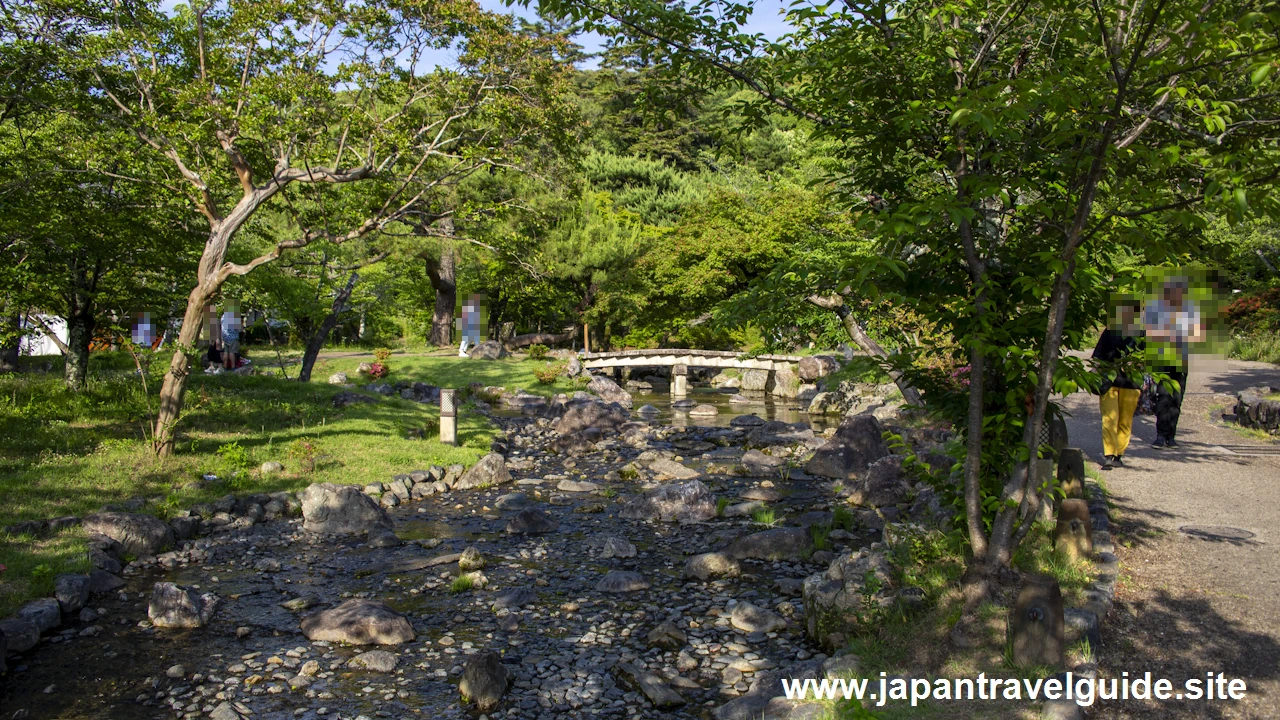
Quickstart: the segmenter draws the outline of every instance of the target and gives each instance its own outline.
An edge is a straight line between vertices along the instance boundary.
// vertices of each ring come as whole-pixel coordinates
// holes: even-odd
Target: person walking
[[[1146,337],[1154,346],[1155,356],[1154,369],[1167,375],[1168,380],[1156,384],[1155,412],[1157,437],[1152,445],[1157,448],[1177,448],[1176,435],[1189,364],[1189,348],[1192,343],[1202,342],[1205,338],[1205,329],[1198,304],[1186,296],[1190,283],[1187,277],[1176,276],[1166,279],[1162,286],[1160,297],[1151,300],[1145,306],[1143,319]]]
[[[1102,378],[1099,401],[1101,410],[1104,457],[1101,467],[1105,471],[1123,465],[1123,456],[1131,440],[1132,422],[1141,392],[1140,387],[1141,373],[1135,373],[1134,362],[1140,362],[1143,343],[1137,336],[1139,331],[1136,321],[1137,311],[1133,305],[1123,305],[1118,308],[1115,325],[1104,330],[1091,356],[1097,362]]]
[[[234,371],[237,366],[237,361],[240,350],[240,340],[241,322],[237,303],[233,301],[228,301],[224,308],[220,323],[222,346],[222,356],[223,366],[226,371]]]

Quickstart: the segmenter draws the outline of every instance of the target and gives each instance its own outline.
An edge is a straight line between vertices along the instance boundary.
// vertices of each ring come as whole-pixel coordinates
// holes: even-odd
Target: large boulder
[[[366,599],[351,599],[334,608],[322,611],[304,618],[301,623],[302,632],[309,639],[363,645],[373,644],[396,645],[411,641],[415,638],[414,630],[406,618],[383,603]]]
[[[88,575],[76,574],[64,574],[57,577],[55,581],[55,596],[62,612],[68,614],[77,612],[84,607],[90,596],[90,579]]]
[[[802,559],[812,548],[812,539],[806,528],[787,527],[774,528],[742,537],[730,545],[724,552],[736,560],[749,559],[756,559],[773,561]]]
[[[824,377],[839,370],[841,366],[840,361],[833,356],[825,355],[805,357],[801,359],[798,366],[798,374],[801,380],[811,382]]]
[[[169,582],[160,582],[155,584],[148,605],[148,615],[153,625],[159,628],[195,628],[204,626],[208,623],[219,603],[219,598],[212,593],[198,594],[196,590],[179,586]]]
[[[300,495],[305,530],[318,533],[361,534],[378,529],[393,530],[393,523],[389,515],[371,498],[355,486],[326,483],[317,483],[309,486]]]
[[[610,570],[598,583],[596,588],[598,592],[615,593],[628,593],[650,589],[651,583],[639,573],[634,571],[616,570]]]
[[[1280,434],[1280,399],[1275,398],[1280,389],[1264,386],[1245,388],[1237,396],[1237,402],[1233,410],[1237,421],[1240,425],[1265,431],[1274,434]]]
[[[4,637],[7,644],[7,650],[11,653],[25,652],[38,644],[41,632],[33,622],[21,618],[15,617],[0,620],[0,632]]]
[[[496,708],[508,687],[510,676],[499,655],[492,651],[484,651],[471,656],[466,662],[458,688],[461,695],[474,704],[479,712],[489,712]]]
[[[33,623],[38,632],[42,633],[57,627],[61,624],[61,609],[57,600],[53,598],[40,598],[29,602],[17,611],[16,618]]]
[[[773,390],[774,386],[774,381],[773,372],[766,370],[753,369],[744,371],[741,376],[740,389],[744,391],[757,392],[769,392]]]
[[[632,396],[618,385],[611,379],[603,376],[595,375],[587,386],[587,390],[597,395],[607,402],[617,403],[627,409],[632,407]]]
[[[668,483],[660,486],[628,501],[619,512],[619,516],[625,519],[640,520],[657,520],[665,522],[700,522],[715,518],[717,514],[715,500],[709,489],[699,480],[680,483]]]
[[[832,562],[826,571],[809,576],[804,582],[802,592],[805,609],[806,630],[809,637],[823,647],[840,648],[846,644],[850,633],[878,622],[882,611],[893,603],[891,566],[882,546],[877,549],[863,548],[854,553],[846,553]]]
[[[472,359],[493,360],[498,360],[507,356],[507,352],[500,342],[490,340],[480,343],[476,345],[468,352],[468,356]]]
[[[852,503],[871,507],[882,507],[894,505],[905,501],[910,488],[910,484],[903,469],[901,457],[890,455],[877,460],[870,465],[848,498]]]
[[[576,435],[589,428],[595,428],[602,432],[615,432],[631,420],[626,407],[615,402],[607,402],[588,397],[581,399],[575,398],[564,403],[563,413],[553,425],[553,430],[562,435]]]
[[[453,485],[453,490],[461,490],[490,487],[511,483],[513,479],[507,469],[503,456],[497,453],[489,453],[465,472]]]
[[[793,398],[797,397],[801,383],[799,376],[792,365],[781,365],[773,372],[774,380],[773,387],[771,391],[774,396],[786,398]]]
[[[803,423],[791,424],[780,421],[768,421],[752,429],[748,434],[746,440],[746,446],[756,448],[795,445],[814,438],[813,430]]]
[[[172,545],[174,540],[171,527],[158,518],[149,515],[123,512],[102,512],[84,517],[82,523],[86,533],[98,533],[118,542],[125,553],[136,556],[155,555]]]
[[[874,417],[865,415],[846,418],[841,422],[832,438],[816,451],[806,467],[806,472],[812,475],[837,479],[850,479],[865,470],[873,462],[890,454],[883,437],[881,425]]]

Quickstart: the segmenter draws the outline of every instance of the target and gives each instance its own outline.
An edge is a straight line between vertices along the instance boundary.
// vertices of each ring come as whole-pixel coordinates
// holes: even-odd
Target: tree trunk
[[[173,455],[176,425],[181,413],[185,388],[189,378],[190,366],[189,352],[197,352],[196,345],[204,320],[205,308],[212,294],[202,282],[195,287],[189,295],[186,309],[169,369],[164,378],[160,395],[160,405],[153,435],[153,440],[157,454],[161,456]]]
[[[504,346],[509,351],[535,344],[541,344],[549,346],[566,343],[572,340],[576,333],[572,327],[568,332],[557,334],[539,332],[513,336],[504,342]]]
[[[866,352],[882,359],[888,359],[889,355],[882,347],[867,335],[840,295],[823,296],[813,295],[807,298],[808,302],[819,307],[831,310],[837,314],[851,339]],[[889,375],[901,392],[905,401],[910,405],[919,406],[921,402],[919,391],[912,387],[900,371],[890,370]]]
[[[93,316],[91,312],[83,310],[72,314],[66,319],[68,332],[67,348],[64,354],[64,382],[69,389],[76,390],[84,387],[87,377],[90,349],[94,328]]]
[[[17,372],[21,338],[21,316],[16,313],[0,317],[0,373]]]
[[[451,333],[454,320],[454,312],[457,298],[456,275],[456,249],[451,241],[446,240],[441,243],[440,259],[430,258],[426,260],[426,269],[436,295],[430,335],[428,341],[431,345],[439,347],[451,345],[452,339]]]
[[[339,289],[336,294],[329,313],[309,340],[303,356],[299,377],[300,382],[309,382],[314,364],[329,334],[337,324],[339,316],[349,298],[358,279],[358,273],[352,272],[345,286]]]

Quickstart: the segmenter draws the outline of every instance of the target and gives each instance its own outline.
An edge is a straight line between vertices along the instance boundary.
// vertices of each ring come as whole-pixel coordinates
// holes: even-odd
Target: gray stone
[[[370,531],[368,538],[368,545],[373,548],[391,548],[400,546],[402,542],[393,532],[386,530],[376,529]]]
[[[624,519],[641,520],[657,520],[665,522],[700,522],[716,518],[715,498],[704,484],[696,480],[684,483],[667,483],[630,500],[620,509],[619,516]]]
[[[241,720],[241,717],[230,702],[225,701],[218,704],[209,716],[210,720]]]
[[[389,515],[356,486],[317,483],[309,486],[300,495],[305,530],[318,533],[367,533],[373,529],[393,530],[393,523]]]
[[[700,404],[688,411],[691,416],[715,416],[719,414],[718,410],[714,405],[706,404]]]
[[[748,633],[757,632],[767,633],[779,631],[785,629],[787,625],[786,621],[780,616],[770,611],[758,607],[749,602],[739,602],[733,608],[730,619],[733,627]]]
[[[775,502],[781,498],[781,494],[777,491],[771,488],[757,486],[748,489],[740,493],[740,497],[746,500],[760,501],[766,503]]]
[[[478,344],[472,347],[468,352],[468,356],[472,359],[488,360],[492,361],[502,359],[508,355],[502,344],[496,341],[490,340]]]
[[[73,574],[64,574],[58,576],[55,581],[55,596],[62,612],[67,614],[76,613],[84,607],[90,595],[90,580],[87,575]]]
[[[745,452],[741,462],[747,477],[777,477],[782,469],[786,466],[787,462],[785,458],[769,456],[756,449],[752,449]]]
[[[740,390],[755,392],[769,392],[773,390],[774,385],[773,374],[767,370],[752,369],[744,371],[741,376],[740,385]]]
[[[756,427],[765,424],[765,420],[753,414],[739,416],[731,419],[729,423],[731,427]]]
[[[498,593],[494,599],[493,606],[494,610],[518,608],[537,602],[537,593],[528,587],[516,587]]]
[[[563,413],[553,425],[553,430],[562,435],[577,435],[591,427],[603,432],[616,432],[630,421],[630,416],[625,406],[615,402],[606,402],[589,396],[582,399],[574,399],[565,403]]]
[[[169,524],[176,542],[193,538],[197,534],[200,522],[200,518],[192,516],[174,517],[169,520]]]
[[[647,641],[650,646],[670,650],[678,650],[687,644],[687,634],[673,623],[668,621],[659,624],[650,631],[647,636]]]
[[[792,398],[797,397],[801,383],[801,379],[795,370],[793,365],[778,366],[773,373],[774,385],[771,391],[775,397]]]
[[[726,549],[726,553],[735,559],[758,559],[775,561],[782,560],[798,560],[803,558],[813,545],[809,532],[804,528],[784,527],[786,528],[774,528],[746,536],[736,541]]]
[[[809,382],[825,377],[839,370],[842,364],[834,356],[824,355],[819,355],[802,358],[798,365],[798,374],[800,379]]]
[[[499,510],[517,510],[525,507],[528,503],[528,497],[523,493],[513,493],[504,495],[498,497],[494,503],[494,507]]]
[[[115,591],[126,584],[124,580],[113,574],[104,570],[96,569],[90,572],[90,590],[91,594],[100,594]]]
[[[458,560],[459,569],[465,572],[482,569],[486,565],[486,561],[481,552],[473,546],[469,546],[463,550]]]
[[[607,402],[616,403],[625,408],[631,408],[633,403],[631,395],[607,377],[597,375],[593,377],[586,387],[588,391],[595,394]]]
[[[471,656],[466,662],[458,688],[462,697],[473,703],[480,712],[488,712],[497,707],[508,686],[510,678],[508,672],[501,662],[501,658],[496,652],[484,651]]]
[[[58,601],[53,598],[40,598],[29,602],[15,613],[19,619],[27,620],[35,625],[38,632],[42,633],[57,627],[61,624],[61,609]]]
[[[20,617],[15,617],[0,620],[0,631],[7,642],[8,652],[13,653],[25,652],[38,644],[41,632],[34,622]]]
[[[453,485],[453,490],[461,490],[494,487],[512,482],[513,479],[506,467],[505,460],[502,455],[495,453],[489,453],[467,470],[463,474]]]
[[[301,630],[308,639],[315,641],[345,642],[356,645],[378,644],[385,645],[396,645],[411,641],[416,637],[411,625],[403,616],[381,602],[365,599],[351,599],[334,608],[311,615],[301,621]]]
[[[600,485],[594,482],[566,479],[560,481],[557,486],[557,490],[564,492],[584,493],[589,492],[594,492],[600,489]]]
[[[806,472],[811,475],[839,479],[851,479],[864,470],[872,463],[890,454],[882,435],[882,429],[879,422],[872,416],[856,416],[847,418],[841,422],[832,438],[816,451],[806,467]]]
[[[507,524],[506,529],[507,534],[542,534],[556,531],[559,526],[558,522],[539,509],[535,508],[528,508],[516,514]]]
[[[658,709],[665,709],[685,705],[685,699],[667,685],[659,676],[642,669],[631,663],[619,663],[615,668],[618,676],[623,682],[640,692]]]
[[[334,407],[339,409],[351,406],[357,404],[370,404],[378,402],[378,398],[363,393],[344,390],[334,395],[331,401]]]
[[[660,411],[657,408],[650,404],[646,404],[637,410],[637,413],[641,415],[651,416],[659,414]]]
[[[198,594],[194,589],[182,587],[170,582],[160,582],[155,584],[148,605],[148,615],[153,625],[158,628],[195,628],[204,626],[209,622],[219,603],[219,598],[212,593]]]
[[[631,558],[636,556],[637,550],[635,546],[624,538],[613,536],[609,536],[604,539],[603,546],[599,555],[602,559],[617,558]]]
[[[136,556],[155,555],[171,546],[173,542],[173,533],[168,524],[158,518],[149,515],[120,512],[103,512],[83,517],[83,525],[86,533],[98,533],[117,541],[125,553]]]
[[[185,666],[178,664],[169,667],[165,672],[166,677],[173,679],[178,679],[183,678],[186,674]]]
[[[902,458],[898,456],[885,456],[873,462],[867,467],[863,478],[854,485],[848,499],[852,503],[872,507],[885,507],[898,504],[905,501],[910,488],[906,475],[902,467]]]
[[[688,559],[684,567],[684,576],[706,581],[714,577],[737,577],[741,571],[739,563],[728,554],[719,552],[698,554]]]
[[[847,553],[834,560],[826,571],[812,575],[805,579],[803,587],[806,629],[808,636],[822,647],[840,648],[844,646],[854,631],[869,628],[868,623],[878,622],[877,612],[889,607],[894,601],[892,567],[883,549],[862,548],[855,553]]]
[[[600,580],[596,587],[597,591],[611,593],[628,593],[647,589],[652,586],[640,573],[632,571],[611,570]]]
[[[266,461],[260,467],[260,472],[265,475],[283,472],[284,467],[281,463],[274,461]]]
[[[393,672],[398,664],[398,657],[393,653],[382,650],[375,650],[358,654],[348,662],[348,667],[384,673]]]
[[[746,446],[758,448],[796,445],[815,438],[811,428],[802,423],[794,425],[779,421],[768,421],[750,430],[746,439]]]
[[[344,372],[337,372],[328,377],[328,383],[334,385],[342,385],[348,383],[348,375]]]
[[[699,472],[670,459],[664,458],[660,458],[650,463],[649,468],[655,474],[668,477],[679,480],[685,480],[694,478],[700,476]]]

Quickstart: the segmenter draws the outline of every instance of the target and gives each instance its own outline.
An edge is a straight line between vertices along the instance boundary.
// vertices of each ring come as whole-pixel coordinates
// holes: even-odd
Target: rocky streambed
[[[742,415],[727,427],[666,427],[635,420],[619,406],[584,396],[560,399],[537,415],[495,418],[505,434],[476,468],[428,468],[353,491],[314,486],[297,498],[232,498],[185,523],[195,537],[160,555],[146,555],[122,568],[123,586],[98,591],[30,649],[12,658],[0,689],[0,718],[336,718],[487,717],[491,718],[800,717],[805,711],[779,699],[779,677],[811,677],[850,669],[850,658],[828,658],[822,651],[840,645],[839,616],[866,600],[859,583],[883,571],[885,523],[942,519],[929,490],[911,484],[879,438],[880,424],[870,416],[851,418],[822,435],[809,428]],[[181,593],[172,611],[198,627],[155,627],[158,587]],[[942,438],[938,433],[907,430],[907,437],[923,452]],[[908,589],[877,582],[877,602],[889,603]]]

